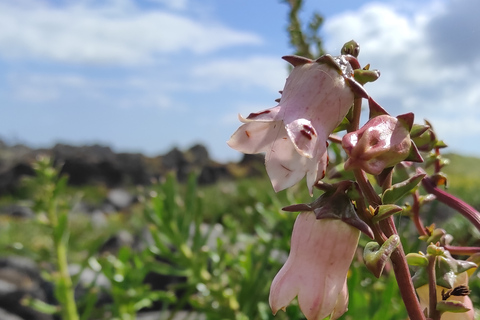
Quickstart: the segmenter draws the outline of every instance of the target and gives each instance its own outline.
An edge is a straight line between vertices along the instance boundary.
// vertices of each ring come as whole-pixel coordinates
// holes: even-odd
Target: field
[[[0,201],[2,205],[16,203],[31,207],[35,213],[33,217],[0,216],[0,253],[1,257],[20,256],[33,261],[47,282],[66,286],[57,268],[59,252],[53,249],[64,247],[75,290],[76,306],[81,319],[132,319],[153,310],[157,319],[303,319],[297,306],[293,305],[273,317],[268,304],[269,285],[289,253],[289,240],[296,213],[281,212],[281,208],[290,204],[312,201],[304,192],[300,193],[295,188],[275,194],[267,178],[245,179],[234,181],[224,181],[208,186],[197,186],[194,174],[186,184],[179,184],[172,175],[157,184],[146,187],[132,187],[129,191],[137,199],[129,207],[108,212],[86,213],[84,207],[96,208],[101,206],[108,192],[105,187],[95,186],[76,188],[70,187],[45,167],[44,174],[26,181],[15,195],[4,196]],[[341,319],[406,319],[407,315],[400,297],[393,273],[388,268],[378,280],[364,267],[361,249],[370,239],[362,235],[357,257],[353,261],[348,280],[350,296],[349,310]],[[451,163],[445,170],[448,176],[448,190],[480,210],[480,159],[449,155]],[[441,215],[439,224],[461,244],[480,246],[480,233],[469,225],[467,220],[445,207],[433,203],[428,211],[421,213],[431,218],[435,215]],[[36,299],[35,294],[22,300],[25,308],[34,307],[52,315],[59,311],[55,304],[64,298],[58,288],[53,290],[53,298]],[[408,218],[395,217],[406,250],[413,252],[423,249]],[[470,283],[472,300],[476,308],[480,309],[480,279],[477,272]],[[59,218],[55,225],[51,218],[56,214]],[[87,274],[94,276],[85,280]]]

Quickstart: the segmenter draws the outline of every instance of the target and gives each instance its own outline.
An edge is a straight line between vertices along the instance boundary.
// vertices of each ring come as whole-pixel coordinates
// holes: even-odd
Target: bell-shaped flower
[[[445,296],[445,292],[449,292],[447,288],[446,288],[437,284],[436,289],[437,301],[457,301],[462,303],[462,307],[465,307],[469,311],[461,312],[444,312],[441,316],[441,320],[474,320],[475,318],[474,310],[472,302],[469,296],[461,294],[459,295],[451,294],[445,300],[442,295],[442,291]],[[416,289],[420,302],[422,308],[428,308],[429,304],[429,290],[428,283]],[[468,276],[466,271],[456,276],[454,287],[457,288],[463,286],[468,288]]]
[[[342,138],[342,146],[349,157],[345,164],[345,170],[357,169],[361,169],[368,173],[376,175],[380,174],[385,168],[391,167],[407,158],[415,147],[412,143],[409,134],[413,124],[413,113],[409,113],[395,117],[388,115],[382,115],[374,117],[367,122],[363,127],[356,131],[348,133]]]
[[[306,175],[308,188],[312,194],[313,185],[324,176],[328,160],[327,151],[327,138],[341,122],[352,105],[355,95],[367,97],[366,93],[361,85],[354,80],[352,67],[349,61],[356,61],[354,57],[348,56],[348,62],[345,56],[333,57],[329,55],[325,55],[314,61],[306,58],[295,56],[282,57],[294,66],[293,70],[287,79],[279,103],[276,107],[251,114],[247,118],[239,117],[240,121],[244,123],[232,136],[228,142],[229,147],[248,154],[266,153],[265,159],[266,169],[275,191],[283,190],[297,183]]]
[[[309,212],[302,212],[298,216],[294,225],[291,241],[291,248],[289,256],[286,262],[274,279],[271,286],[269,301],[274,314],[281,309],[285,310],[288,304],[297,296],[300,308],[308,320],[320,320],[331,314],[331,319],[336,319],[346,312],[348,303],[348,293],[346,283],[347,273],[357,247],[360,231],[356,228],[338,219],[317,219],[315,213]]]

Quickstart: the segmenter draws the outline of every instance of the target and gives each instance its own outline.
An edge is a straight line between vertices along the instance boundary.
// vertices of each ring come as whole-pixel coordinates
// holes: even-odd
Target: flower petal
[[[273,188],[277,192],[292,186],[301,180],[305,175],[307,165],[310,159],[303,157],[297,152],[287,134],[286,130],[284,128],[279,130],[280,133],[275,141],[267,151],[265,161],[266,169],[272,183]]]
[[[342,316],[348,309],[348,304],[349,296],[346,278],[345,281],[343,288],[339,295],[335,306],[333,312],[330,317],[330,320],[335,320]]]
[[[247,117],[243,122],[252,121],[275,121],[282,120],[282,116],[280,113],[281,109],[280,106],[277,106],[272,108],[253,113],[250,113]]]
[[[344,292],[347,273],[358,243],[360,231],[346,224],[340,220],[332,219],[325,219],[317,220],[314,213],[304,212],[297,217],[292,234],[291,250],[288,259],[273,281],[270,292],[270,304],[274,313],[286,307],[298,292],[299,306],[308,320],[321,320],[333,312],[337,314],[341,312],[342,306],[347,299]]]
[[[283,123],[279,120],[274,122],[248,122],[239,127],[227,143],[230,147],[243,153],[252,154],[264,152],[269,148],[278,137],[279,133],[283,127]]]
[[[309,158],[313,158],[316,153],[316,145],[318,140],[318,136],[315,129],[310,121],[302,118],[293,121],[289,123],[285,126],[288,134],[298,152],[303,156]]]
[[[298,66],[293,69],[287,80],[279,105],[285,108],[284,121],[286,125],[296,120],[301,118],[310,120],[318,135],[326,139],[336,126],[341,122],[353,103],[354,95],[350,88],[345,82],[344,78],[338,74],[338,71],[326,64],[314,63]]]

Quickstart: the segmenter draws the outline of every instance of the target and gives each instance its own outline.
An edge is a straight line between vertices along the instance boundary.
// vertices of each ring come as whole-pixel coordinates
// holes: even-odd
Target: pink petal
[[[300,307],[308,320],[321,320],[336,310],[340,312],[342,308],[340,307],[346,299],[344,290],[347,273],[358,243],[360,231],[339,220],[329,219],[317,220],[314,214],[310,212],[304,212],[299,214],[294,226],[290,254],[285,264],[273,280],[270,292],[270,304],[274,313],[287,306],[297,293]]]
[[[298,119],[306,119],[310,120],[318,135],[326,139],[336,126],[341,122],[353,103],[354,95],[351,89],[345,82],[344,78],[338,74],[336,70],[325,64],[314,63],[298,66],[293,69],[287,80],[279,105],[285,108],[284,121],[287,125]]]
[[[339,296],[338,297],[334,310],[330,317],[330,320],[335,320],[342,316],[348,309],[348,305],[349,295],[348,291],[347,282],[345,278],[345,282],[341,292]]]

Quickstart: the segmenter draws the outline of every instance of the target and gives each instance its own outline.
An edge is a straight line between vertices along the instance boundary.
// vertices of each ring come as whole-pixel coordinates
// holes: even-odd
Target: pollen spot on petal
[[[249,131],[245,130],[245,134],[246,134],[249,139],[250,137],[250,135]]]
[[[251,119],[259,116],[263,114],[267,114],[271,112],[270,110],[264,110],[264,111],[256,113],[250,113],[248,117],[247,118],[247,119]]]

